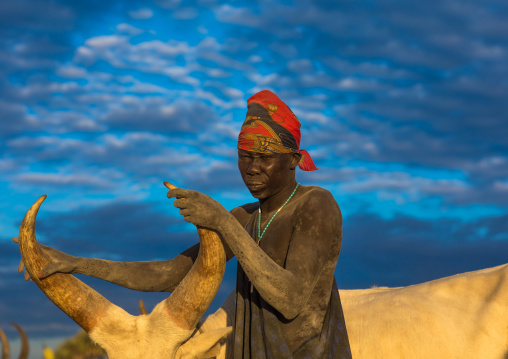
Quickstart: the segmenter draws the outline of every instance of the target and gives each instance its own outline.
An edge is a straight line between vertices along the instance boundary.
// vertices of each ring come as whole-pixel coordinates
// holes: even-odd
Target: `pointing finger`
[[[169,182],[165,181],[163,182],[164,186],[165,186],[169,189],[172,190],[177,188],[177,187]]]
[[[165,187],[166,187],[170,190],[167,193],[167,197],[170,198],[176,197],[177,196],[173,195],[173,190],[177,189],[178,187],[167,181],[164,181],[163,183]]]

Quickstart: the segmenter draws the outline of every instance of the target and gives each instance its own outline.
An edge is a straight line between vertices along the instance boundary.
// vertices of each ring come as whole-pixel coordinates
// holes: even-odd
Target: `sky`
[[[339,289],[409,285],[459,273],[508,263],[508,21],[508,3],[503,0],[416,0],[345,1],[333,0],[258,1],[176,0],[126,1],[0,0],[0,324],[14,344],[19,338],[9,322],[22,324],[32,342],[32,358],[39,358],[42,344],[75,334],[79,328],[16,271],[21,256],[11,237],[16,237],[24,214],[39,195],[48,194],[37,218],[36,230],[38,241],[74,255],[128,261],[171,258],[197,241],[195,228],[183,220],[167,197],[163,181],[206,193],[229,209],[254,200],[242,183],[237,167],[236,139],[246,111],[246,100],[256,92],[268,88],[286,102],[302,123],[302,148],[308,150],[320,170],[296,174],[302,185],[318,185],[332,192],[343,212],[343,245],[336,272]],[[168,293],[141,293],[79,276],[113,302],[135,315],[139,298],[151,308]],[[215,310],[235,285],[236,262],[232,261],[211,311]]]

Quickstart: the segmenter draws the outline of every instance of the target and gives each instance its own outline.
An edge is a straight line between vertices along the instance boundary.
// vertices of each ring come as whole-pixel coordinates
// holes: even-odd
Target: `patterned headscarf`
[[[317,170],[310,156],[307,151],[299,148],[301,135],[300,130],[300,122],[287,105],[272,92],[267,90],[263,90],[250,97],[247,102],[248,106],[246,119],[243,124],[238,139],[238,149],[255,152],[290,153],[298,152],[302,154],[302,158],[299,164],[300,169],[307,171]]]

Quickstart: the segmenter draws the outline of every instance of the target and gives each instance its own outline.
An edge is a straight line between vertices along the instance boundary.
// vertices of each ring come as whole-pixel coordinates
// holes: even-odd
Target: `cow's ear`
[[[196,335],[191,338],[180,347],[177,354],[177,358],[182,359],[189,359],[193,358],[198,359],[206,359],[215,357],[219,355],[223,341],[232,331],[232,327],[226,327],[208,331],[201,334]]]

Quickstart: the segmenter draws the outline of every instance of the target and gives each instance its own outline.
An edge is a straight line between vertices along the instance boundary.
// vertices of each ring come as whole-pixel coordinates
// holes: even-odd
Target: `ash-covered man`
[[[288,107],[272,92],[265,90],[252,96],[248,101],[248,111],[238,139],[238,167],[243,180],[252,195],[259,201],[234,208],[230,213],[219,203],[208,196],[198,192],[179,188],[168,191],[168,198],[176,198],[174,204],[188,222],[218,231],[223,241],[228,259],[236,256],[238,261],[236,295],[236,309],[233,327],[233,347],[229,348],[236,358],[351,358],[345,323],[334,274],[342,242],[342,217],[339,207],[331,194],[320,187],[299,185],[295,179],[296,166],[307,171],[317,170],[308,153],[300,148],[300,122]],[[119,262],[70,256],[48,248],[56,262],[39,274],[42,278],[55,272],[80,273],[103,279],[132,289],[144,291],[173,291],[190,269],[198,254],[199,243],[169,261]]]

